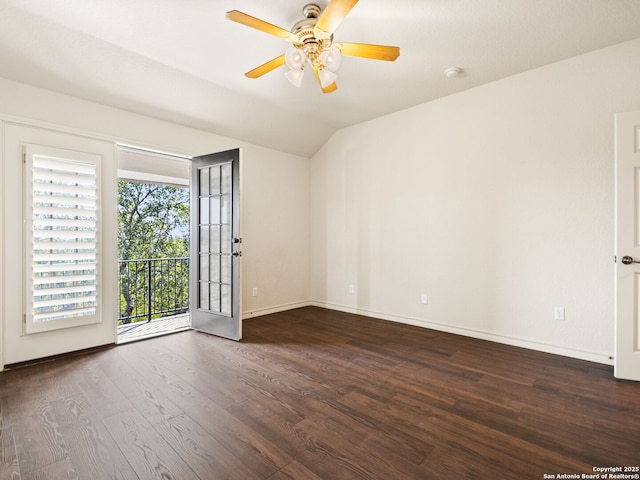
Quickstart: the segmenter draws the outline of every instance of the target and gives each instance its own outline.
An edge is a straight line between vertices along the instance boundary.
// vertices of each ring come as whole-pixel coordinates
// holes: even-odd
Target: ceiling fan
[[[333,33],[359,0],[331,0],[323,12],[317,4],[308,4],[302,9],[305,18],[296,23],[290,31],[284,29],[236,10],[227,12],[226,18],[233,21],[284,39],[293,44],[285,53],[244,74],[250,78],[258,78],[285,64],[290,68],[285,76],[293,85],[300,86],[305,66],[311,66],[323,92],[330,93],[337,89],[335,73],[340,65],[342,56],[347,56],[390,61],[395,61],[400,53],[399,47],[356,43],[333,42]]]

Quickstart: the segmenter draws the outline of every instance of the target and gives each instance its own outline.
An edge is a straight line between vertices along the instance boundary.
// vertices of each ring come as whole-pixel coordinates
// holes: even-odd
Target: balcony
[[[118,343],[122,343],[190,328],[188,287],[189,279],[189,257],[167,258],[128,260],[119,260],[118,267],[119,298],[120,302],[118,324]]]

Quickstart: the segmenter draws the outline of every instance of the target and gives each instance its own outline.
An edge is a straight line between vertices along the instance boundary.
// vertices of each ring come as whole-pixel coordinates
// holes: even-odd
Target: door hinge
[[[617,263],[617,256],[614,256],[614,263]]]

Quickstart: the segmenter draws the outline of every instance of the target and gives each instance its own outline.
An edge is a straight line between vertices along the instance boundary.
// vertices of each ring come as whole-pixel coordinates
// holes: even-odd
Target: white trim
[[[613,365],[613,356],[605,353],[599,353],[591,352],[537,342],[461,327],[454,326],[416,318],[380,312],[340,305],[316,301],[310,301],[309,305],[391,321],[420,327],[489,341],[572,358],[609,365]]]
[[[155,149],[142,147],[138,145],[124,143],[120,142],[116,142],[116,146],[118,149],[131,151],[135,153],[144,154],[153,154],[165,157],[173,157],[177,159],[184,160],[191,160],[193,157],[166,151]]]
[[[192,157],[186,154],[174,153],[164,150],[156,144],[153,145],[144,141],[136,141],[114,134],[106,134],[97,130],[85,129],[74,127],[64,124],[43,120],[39,120],[29,117],[4,113],[0,113],[0,121],[4,124],[9,124],[40,128],[79,136],[94,140],[101,140],[113,143],[115,155],[119,146],[130,149],[146,151],[159,154],[163,154],[180,159],[190,160]],[[180,124],[160,120],[161,122],[176,126]],[[132,114],[132,112],[120,109],[115,109],[126,114]],[[144,116],[145,119],[154,120],[153,117]],[[56,93],[50,90],[42,89],[49,93]],[[106,107],[103,105],[94,103],[95,106]],[[77,97],[69,96],[69,98],[80,99]],[[199,130],[194,128],[192,130]]]
[[[5,319],[6,317],[4,309],[4,280],[5,272],[3,260],[4,256],[4,248],[3,244],[4,234],[4,195],[3,186],[4,182],[0,181],[0,372],[4,371],[5,359],[4,347],[5,329]],[[5,178],[5,122],[0,116],[0,178]]]
[[[182,186],[189,185],[191,174],[191,159],[173,154],[161,153],[155,150],[140,148],[126,147],[119,144],[115,147],[117,152],[118,175],[119,179],[135,181],[145,183],[152,183]]]
[[[189,186],[189,181],[182,178],[170,176],[152,174],[129,170],[118,169],[118,180],[126,180],[147,183],[180,186]]]
[[[300,301],[302,302],[297,302],[258,309],[245,312],[242,313],[242,319],[256,317],[295,309],[309,306],[313,306],[316,304],[311,301]]]

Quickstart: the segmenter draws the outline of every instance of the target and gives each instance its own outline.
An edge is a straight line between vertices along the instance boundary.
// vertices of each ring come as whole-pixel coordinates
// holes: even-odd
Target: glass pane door
[[[231,312],[232,260],[232,227],[231,223],[232,213],[231,180],[232,163],[222,164],[199,168],[198,172],[200,188],[199,197],[200,208],[199,229],[199,266],[200,270],[199,287],[199,309],[230,316]]]
[[[192,326],[196,329],[238,340],[241,335],[239,305],[239,264],[240,260],[239,213],[239,150],[226,152],[194,158],[192,168],[192,261],[198,267],[192,270],[192,316]]]

